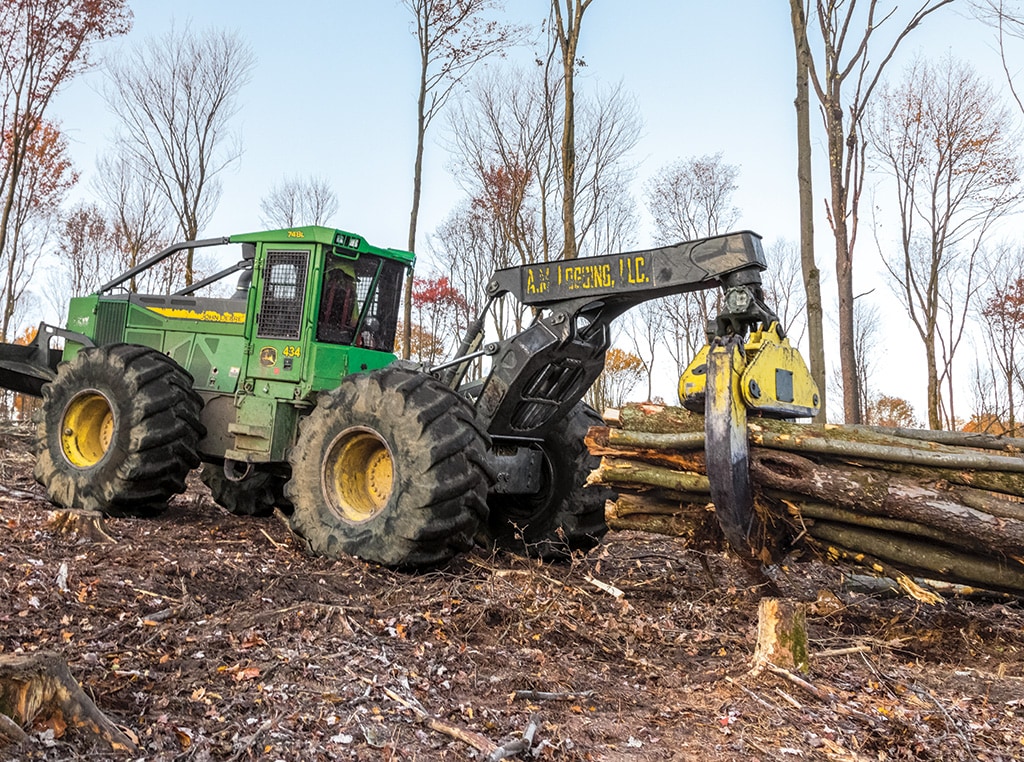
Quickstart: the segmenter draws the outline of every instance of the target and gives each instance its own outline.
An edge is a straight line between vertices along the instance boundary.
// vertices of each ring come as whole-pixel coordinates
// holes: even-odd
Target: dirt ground
[[[848,592],[842,569],[813,562],[793,564],[778,578],[786,595],[807,602],[812,664],[804,686],[773,672],[750,673],[760,590],[749,588],[735,563],[724,556],[701,556],[664,537],[617,532],[590,555],[567,565],[539,565],[519,556],[474,554],[425,575],[398,573],[356,560],[330,561],[307,556],[277,519],[234,518],[216,506],[198,481],[157,520],[106,519],[113,544],[60,533],[49,523],[52,510],[33,479],[26,431],[0,435],[0,653],[57,651],[102,711],[138,742],[140,753],[116,753],[56,720],[37,722],[26,745],[0,747],[1,759],[92,760],[480,760],[533,728],[532,746],[513,758],[529,760],[1024,760],[1024,605],[1002,598],[952,599],[930,608],[905,598]]]

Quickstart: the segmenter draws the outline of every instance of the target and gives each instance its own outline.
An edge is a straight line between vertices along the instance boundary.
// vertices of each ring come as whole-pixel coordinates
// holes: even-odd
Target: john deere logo
[[[273,347],[263,347],[260,352],[260,365],[266,367],[271,367],[276,365],[277,357],[277,350]]]

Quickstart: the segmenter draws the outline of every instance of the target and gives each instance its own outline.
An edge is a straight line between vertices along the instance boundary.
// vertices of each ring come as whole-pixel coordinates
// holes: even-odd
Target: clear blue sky
[[[206,234],[222,235],[259,229],[259,202],[273,184],[287,176],[323,175],[332,183],[340,202],[336,225],[361,233],[376,245],[405,247],[411,196],[417,54],[408,11],[396,0],[178,0],[173,3],[134,1],[135,26],[127,38],[106,43],[99,53],[166,31],[172,24],[235,29],[251,44],[258,61],[250,84],[241,92],[238,122],[245,150],[238,168],[223,176],[223,197]],[[636,154],[638,185],[661,166],[677,158],[718,152],[741,169],[736,203],[742,212],[739,226],[760,232],[767,240],[797,237],[792,41],[788,4],[780,0],[596,0],[585,15],[580,51],[587,63],[577,87],[580,92],[619,82],[636,98],[645,126]],[[65,127],[85,193],[98,155],[108,148],[115,122],[98,92],[102,76],[100,70],[75,81],[54,104],[51,114]],[[1001,74],[986,32],[953,13],[914,34],[901,57],[904,62],[917,52],[936,58],[951,49],[996,80]],[[443,141],[444,119],[438,119],[428,140],[418,247],[459,201],[460,193],[449,174]],[[825,298],[833,300],[834,281],[828,274],[832,253],[821,199],[825,196],[824,154],[819,145],[815,157],[819,264],[825,269]],[[858,275],[860,291],[876,287],[880,302],[894,301],[877,277],[881,267],[865,233],[861,243]],[[887,310],[893,350],[919,352],[911,327],[897,310]],[[548,14],[546,0],[515,0],[507,4],[517,22],[539,24]],[[895,373],[885,392],[919,400],[924,379]],[[640,232],[638,247],[650,243],[650,229]],[[532,60],[531,50],[518,53],[523,62]]]

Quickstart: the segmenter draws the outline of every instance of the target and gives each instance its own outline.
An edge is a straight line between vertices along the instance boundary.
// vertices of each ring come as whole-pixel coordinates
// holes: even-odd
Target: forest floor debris
[[[774,578],[786,596],[806,603],[811,669],[805,674],[751,673],[760,590],[750,588],[738,564],[724,556],[686,551],[678,538],[617,531],[586,557],[564,565],[539,565],[521,556],[474,553],[433,572],[406,575],[352,559],[334,561],[306,556],[277,519],[239,518],[215,506],[198,480],[157,519],[104,519],[104,530],[115,542],[99,542],[48,523],[53,510],[34,481],[27,431],[0,436],[0,653],[56,651],[101,711],[139,745],[142,755],[113,751],[72,728],[39,716],[21,746],[0,746],[0,759],[299,760],[483,760],[503,751],[531,760],[1011,760],[1024,758],[1024,603],[1011,598],[951,598],[930,607],[903,596],[848,591],[843,569],[811,561],[791,563]]]

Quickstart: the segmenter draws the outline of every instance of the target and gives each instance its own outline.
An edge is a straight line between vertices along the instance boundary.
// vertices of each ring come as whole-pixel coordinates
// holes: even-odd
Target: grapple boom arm
[[[750,327],[776,319],[764,303],[759,275],[766,265],[759,235],[745,231],[658,248],[571,260],[526,265],[497,271],[486,286],[489,301],[507,294],[538,310],[537,319],[521,332],[491,347],[492,368],[476,398],[478,416],[493,436],[513,438],[540,438],[578,402],[601,372],[611,336],[610,322],[632,307],[657,297],[722,286],[725,290],[725,308],[719,316],[714,333],[743,333]],[[469,330],[459,355],[465,355],[479,344],[483,323],[482,318]],[[455,387],[462,381],[454,370],[447,379]],[[460,363],[458,358],[445,366],[455,368]]]
[[[487,288],[490,298],[509,293],[524,305],[553,309],[561,304],[583,298],[622,304],[623,310],[645,301],[667,295],[729,285],[760,284],[759,272],[767,268],[759,236],[749,231],[735,233],[651,249],[570,260],[533,264],[499,270],[492,276]]]

